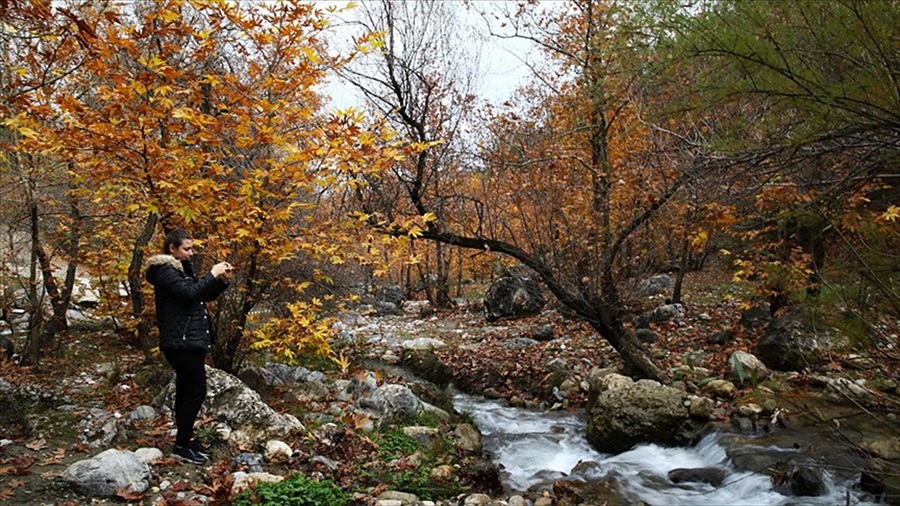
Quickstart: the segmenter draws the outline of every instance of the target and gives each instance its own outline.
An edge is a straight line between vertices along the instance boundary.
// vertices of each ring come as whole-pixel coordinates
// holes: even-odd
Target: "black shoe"
[[[175,446],[172,451],[172,457],[179,460],[196,464],[204,464],[208,459],[206,456],[194,450],[189,446]]]
[[[212,454],[212,450],[205,446],[195,439],[188,445],[188,448],[199,454],[203,456],[207,459],[211,458]]]

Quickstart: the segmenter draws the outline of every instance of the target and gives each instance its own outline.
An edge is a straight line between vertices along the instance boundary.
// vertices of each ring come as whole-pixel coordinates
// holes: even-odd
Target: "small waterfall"
[[[851,482],[835,483],[834,478],[826,475],[827,494],[819,497],[797,497],[783,495],[774,489],[770,478],[763,474],[737,471],[728,457],[720,435],[712,434],[705,437],[695,446],[687,448],[667,448],[652,444],[638,446],[629,451],[616,455],[603,454],[594,450],[585,440],[586,422],[583,416],[568,412],[543,412],[511,407],[500,402],[459,394],[455,396],[456,409],[471,416],[483,434],[485,449],[504,470],[505,485],[511,490],[523,492],[533,487],[549,487],[557,478],[566,477],[591,482],[614,481],[622,498],[628,501],[641,501],[655,505],[687,505],[710,504],[745,505],[812,505],[863,504],[864,495],[850,489]],[[718,488],[705,483],[688,483],[672,484],[667,474],[675,468],[719,467],[727,472],[724,482]],[[756,442],[761,452],[766,451],[764,439]]]

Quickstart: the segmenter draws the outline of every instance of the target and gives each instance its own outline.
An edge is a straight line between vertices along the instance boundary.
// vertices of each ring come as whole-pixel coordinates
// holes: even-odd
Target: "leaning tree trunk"
[[[615,315],[607,314],[608,310],[601,308],[596,309],[600,316],[586,319],[592,328],[600,334],[619,354],[623,360],[624,374],[634,378],[645,378],[663,382],[663,374],[650,357],[646,349],[641,343],[633,332],[628,331]]]

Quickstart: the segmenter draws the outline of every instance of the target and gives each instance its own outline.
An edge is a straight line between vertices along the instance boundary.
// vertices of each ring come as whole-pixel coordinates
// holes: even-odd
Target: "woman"
[[[151,256],[147,263],[146,280],[154,286],[157,318],[159,330],[159,347],[176,374],[175,404],[174,408],[177,432],[172,456],[178,459],[198,464],[206,462],[212,453],[193,437],[193,426],[206,395],[206,374],[204,362],[206,354],[213,344],[213,335],[205,302],[215,300],[227,287],[234,269],[226,262],[217,263],[204,277],[196,278],[191,261],[193,254],[193,242],[189,234],[182,230],[175,230],[166,235],[164,246],[164,254]]]

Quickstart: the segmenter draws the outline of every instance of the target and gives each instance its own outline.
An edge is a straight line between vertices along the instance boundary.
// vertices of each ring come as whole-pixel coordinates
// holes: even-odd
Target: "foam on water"
[[[551,483],[554,479],[569,475],[579,462],[592,462],[596,464],[579,473],[579,478],[598,481],[615,476],[624,495],[635,502],[641,500],[651,504],[684,505],[711,504],[746,505],[822,505],[847,504],[848,484],[836,484],[826,473],[827,495],[819,497],[803,497],[785,496],[774,490],[771,479],[766,475],[735,470],[716,434],[706,435],[696,446],[667,448],[652,444],[637,446],[631,450],[617,455],[603,454],[596,451],[585,441],[586,421],[576,413],[562,412],[544,412],[510,407],[499,402],[459,394],[454,398],[458,411],[470,414],[484,436],[485,449],[504,470],[506,486],[515,491],[525,491],[532,486]],[[728,470],[724,483],[718,488],[702,483],[672,484],[667,474],[676,468],[719,467]],[[857,492],[850,491],[850,504],[864,504]]]

